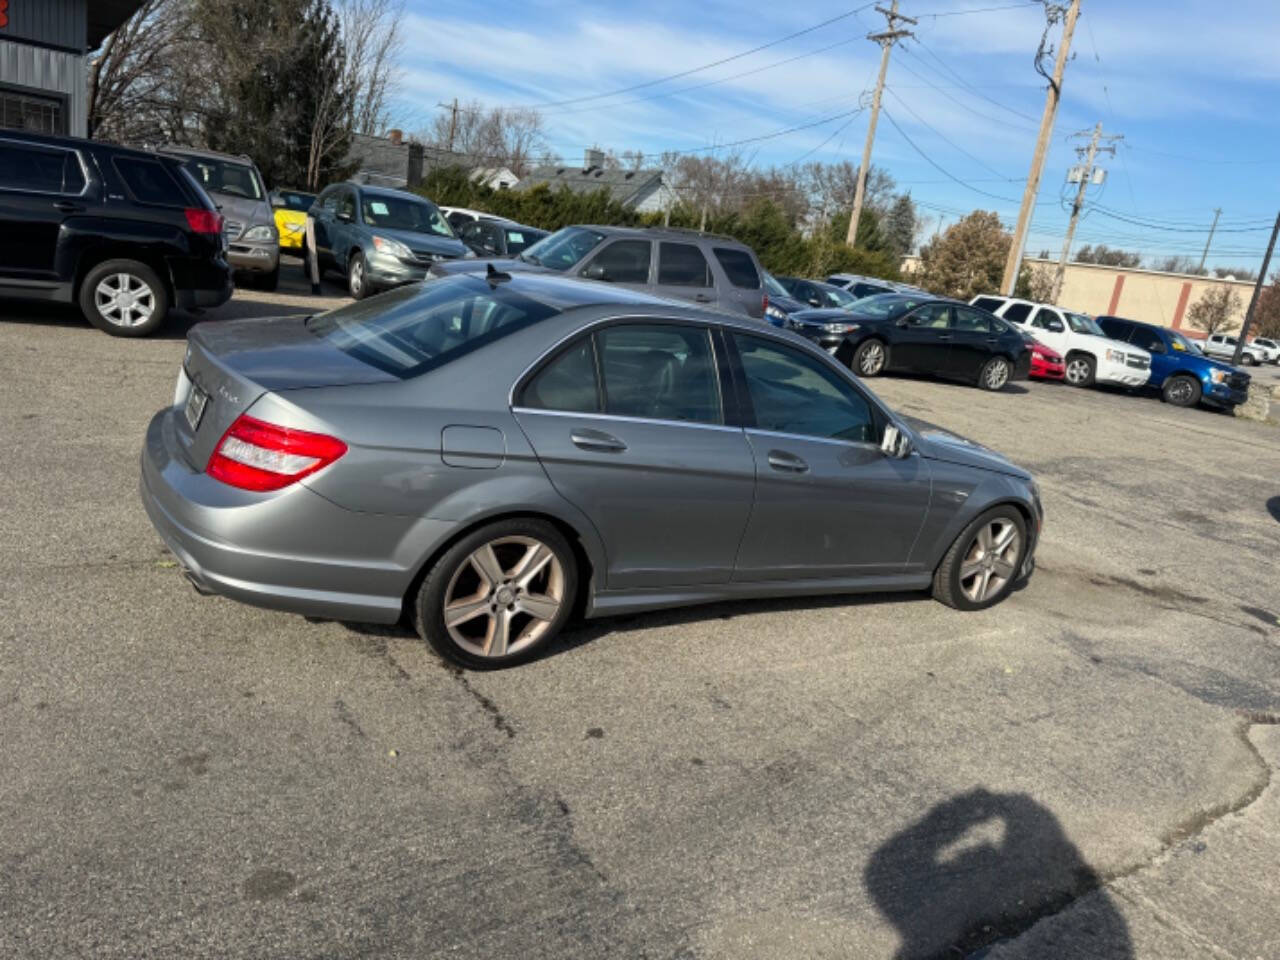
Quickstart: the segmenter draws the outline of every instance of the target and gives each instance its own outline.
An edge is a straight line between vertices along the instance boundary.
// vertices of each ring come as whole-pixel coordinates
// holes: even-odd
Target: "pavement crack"
[[[516,735],[516,729],[493,700],[473,687],[467,674],[461,667],[449,666],[447,668],[461,687],[490,717],[494,727],[510,739],[514,739]]]

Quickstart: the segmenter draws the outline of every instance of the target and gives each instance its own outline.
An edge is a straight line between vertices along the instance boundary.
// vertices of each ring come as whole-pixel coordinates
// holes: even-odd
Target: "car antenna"
[[[492,287],[496,287],[498,283],[510,281],[512,278],[510,274],[505,272],[499,271],[495,268],[492,262],[486,263],[486,278],[488,282]]]

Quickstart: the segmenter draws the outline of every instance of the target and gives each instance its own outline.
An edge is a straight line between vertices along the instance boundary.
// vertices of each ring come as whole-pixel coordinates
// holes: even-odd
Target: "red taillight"
[[[769,300],[767,292],[762,295],[762,316],[766,316],[769,304]]]
[[[348,451],[348,446],[340,440],[327,435],[278,426],[242,414],[225,433],[209,460],[206,470],[209,475],[231,486],[252,491],[272,491],[288,486],[332,463]]]
[[[224,217],[215,211],[199,208],[187,208],[184,212],[190,228],[193,232],[204,234],[219,234],[223,231]]]

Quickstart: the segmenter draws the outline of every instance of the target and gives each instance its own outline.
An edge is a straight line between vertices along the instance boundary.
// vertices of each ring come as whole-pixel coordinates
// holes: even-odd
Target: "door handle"
[[[938,334],[938,341],[952,341],[952,335],[950,334]]]
[[[52,205],[60,211],[69,213],[74,212],[84,212],[85,206],[69,201],[57,201]]]
[[[799,473],[806,473],[809,469],[808,464],[801,458],[788,452],[777,450],[770,450],[767,456],[768,463],[773,469],[784,472]]]
[[[694,298],[695,302],[703,303],[707,303],[712,301],[712,297],[708,295],[704,294],[697,294]]]
[[[578,429],[571,432],[570,439],[579,448],[592,451],[621,453],[627,449],[627,445],[619,439],[605,432],[591,429]]]

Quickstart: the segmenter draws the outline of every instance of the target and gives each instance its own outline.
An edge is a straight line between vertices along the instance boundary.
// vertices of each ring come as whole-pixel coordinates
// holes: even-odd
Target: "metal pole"
[[[306,251],[308,272],[311,284],[311,291],[313,295],[321,295],[321,288],[315,237],[315,220],[309,213],[306,219],[305,235],[306,239]]]
[[[1278,214],[1263,262],[1245,317],[1233,357],[1232,366],[1240,365],[1242,353],[1260,295],[1265,283],[1270,264],[1280,229],[1280,214]]]
[[[1222,211],[1220,207],[1215,210],[1215,216],[1209,232],[1204,251],[1198,267],[1198,272],[1203,273],[1211,243]]]

